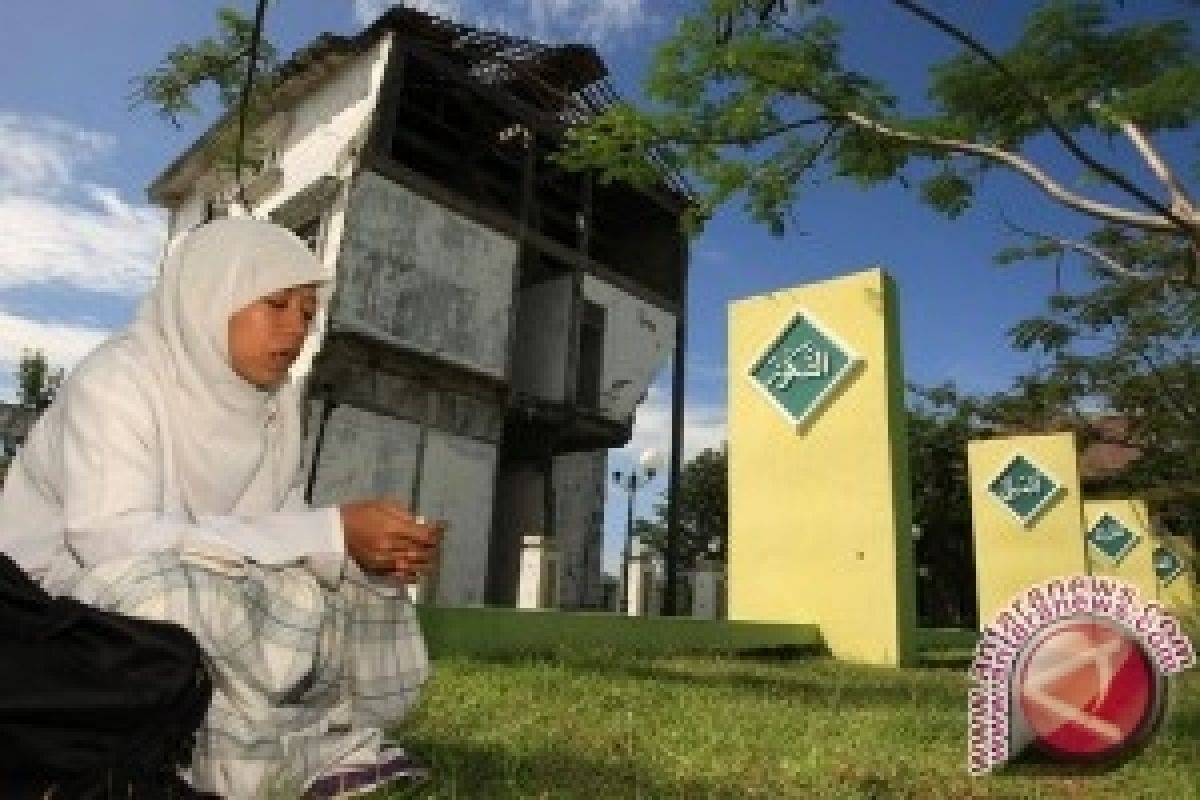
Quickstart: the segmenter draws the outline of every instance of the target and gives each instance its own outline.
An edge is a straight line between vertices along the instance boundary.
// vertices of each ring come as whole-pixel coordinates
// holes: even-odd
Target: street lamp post
[[[618,603],[618,610],[622,613],[628,613],[629,562],[632,556],[632,545],[634,521],[634,508],[637,491],[653,480],[661,465],[659,454],[653,450],[642,451],[637,467],[627,471],[617,470],[612,473],[613,481],[627,493],[627,518],[626,533],[623,553]]]

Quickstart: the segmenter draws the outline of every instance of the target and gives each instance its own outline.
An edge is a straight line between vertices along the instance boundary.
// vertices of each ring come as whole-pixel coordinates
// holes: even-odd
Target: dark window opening
[[[390,158],[484,210],[499,212],[516,221],[524,218],[531,230],[571,252],[581,252],[672,302],[679,300],[683,238],[676,215],[647,193],[625,184],[594,182],[589,195],[586,175],[566,170],[552,159],[561,146],[561,134],[524,119],[502,96],[512,92],[501,84],[475,83],[446,73],[443,67],[414,52],[405,59],[401,89],[397,95]],[[533,169],[530,206],[523,207],[526,163]]]
[[[584,301],[580,322],[579,349],[576,401],[579,406],[591,409],[599,408],[600,403],[600,390],[604,364],[603,360],[606,320],[606,309],[601,305],[588,301]]]
[[[520,121],[491,101],[486,92],[463,84],[441,73],[438,69],[414,54],[405,62],[404,85],[398,100],[395,130],[391,144],[391,157],[401,164],[483,205],[516,217],[520,215],[522,171],[529,134]]]
[[[678,301],[680,290],[679,262],[682,255],[682,233],[675,218],[652,199],[630,187],[616,184],[597,184],[594,188],[592,227],[589,240],[592,257],[621,274],[633,279],[669,299]]]
[[[557,570],[549,563],[543,568],[543,578],[542,595],[540,606],[544,608],[553,608],[558,606],[558,601]]]

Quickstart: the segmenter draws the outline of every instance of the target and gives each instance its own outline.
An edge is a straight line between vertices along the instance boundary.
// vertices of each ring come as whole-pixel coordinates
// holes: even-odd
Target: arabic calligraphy
[[[1155,557],[1155,568],[1161,573],[1165,575],[1173,572],[1181,567],[1181,563],[1177,557],[1170,553],[1160,551]]]
[[[1088,533],[1088,540],[1103,553],[1119,565],[1140,543],[1139,537],[1113,517],[1105,515],[1099,520]]]
[[[830,358],[829,353],[818,348],[810,342],[806,342],[781,356],[771,355],[767,363],[775,372],[766,382],[767,386],[778,391],[787,391],[795,381],[823,378],[830,374]]]
[[[1001,480],[995,491],[1006,503],[1013,504],[1023,495],[1028,495],[1039,498],[1043,490],[1041,476],[1035,474],[1024,477],[1009,475],[1005,475]]]

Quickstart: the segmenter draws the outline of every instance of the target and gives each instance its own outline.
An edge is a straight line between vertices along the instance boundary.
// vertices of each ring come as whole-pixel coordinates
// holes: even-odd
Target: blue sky
[[[149,281],[161,246],[163,215],[146,202],[144,188],[211,120],[205,117],[177,131],[145,110],[130,111],[126,102],[131,77],[156,65],[171,44],[212,33],[217,2],[141,0],[8,0],[0,28],[0,395],[11,393],[11,374],[22,345],[42,346],[55,362],[69,365],[129,317]],[[1032,265],[1001,269],[991,266],[991,255],[1008,241],[998,220],[1001,212],[1038,229],[1078,235],[1091,227],[1087,220],[1058,209],[1020,179],[998,173],[989,177],[976,207],[959,221],[946,221],[897,186],[866,191],[834,183],[809,188],[798,206],[796,231],[778,239],[747,222],[735,208],[722,213],[692,245],[687,434],[689,452],[719,443],[725,434],[725,305],[737,298],[818,280],[876,265],[886,268],[898,283],[907,377],[923,384],[951,380],[976,391],[1002,389],[1030,360],[1007,347],[1004,331],[1038,309],[1055,282],[1049,267]],[[598,45],[622,94],[635,97],[651,47],[695,0],[425,0],[413,3],[460,19],[554,41],[583,40]],[[880,1],[834,0],[833,9],[856,10],[847,33],[847,59],[865,71],[886,75],[911,109],[923,102],[921,78],[927,61],[953,51],[949,41]],[[378,0],[273,0],[268,16],[267,35],[286,53],[323,31],[352,33],[387,4]],[[937,2],[930,3],[998,47],[1012,39],[1027,3]],[[664,374],[641,411],[631,446],[612,454],[612,467],[625,467],[644,447],[667,448],[669,396]],[[1090,191],[1079,173],[1050,143],[1038,143],[1037,154],[1063,183]],[[624,524],[624,498],[611,492],[606,530],[614,551]],[[1122,142],[1098,143],[1100,155],[1142,177]],[[1194,130],[1166,142],[1168,156],[1196,155]],[[1166,15],[1183,8],[1170,0],[1143,0],[1131,5]],[[645,511],[666,482],[659,481],[638,506]],[[1076,269],[1065,274],[1068,288],[1083,281]],[[236,0],[232,4],[249,12],[251,0]]]

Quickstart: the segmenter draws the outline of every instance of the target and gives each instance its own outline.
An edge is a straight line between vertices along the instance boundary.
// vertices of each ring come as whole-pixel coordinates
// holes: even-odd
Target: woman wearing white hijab
[[[0,547],[49,590],[122,613],[177,622],[192,631],[209,657],[215,688],[212,706],[197,739],[190,779],[199,790],[248,799],[269,791],[323,798],[380,785],[409,768],[402,751],[385,743],[382,729],[404,717],[428,672],[425,647],[402,582],[426,571],[441,531],[386,499],[351,502],[338,507],[310,509],[302,497],[299,394],[287,375],[307,336],[327,273],[298,237],[268,222],[228,218],[188,232],[168,253],[159,279],[129,328],[102,344],[74,370],[12,464],[0,500]]]

